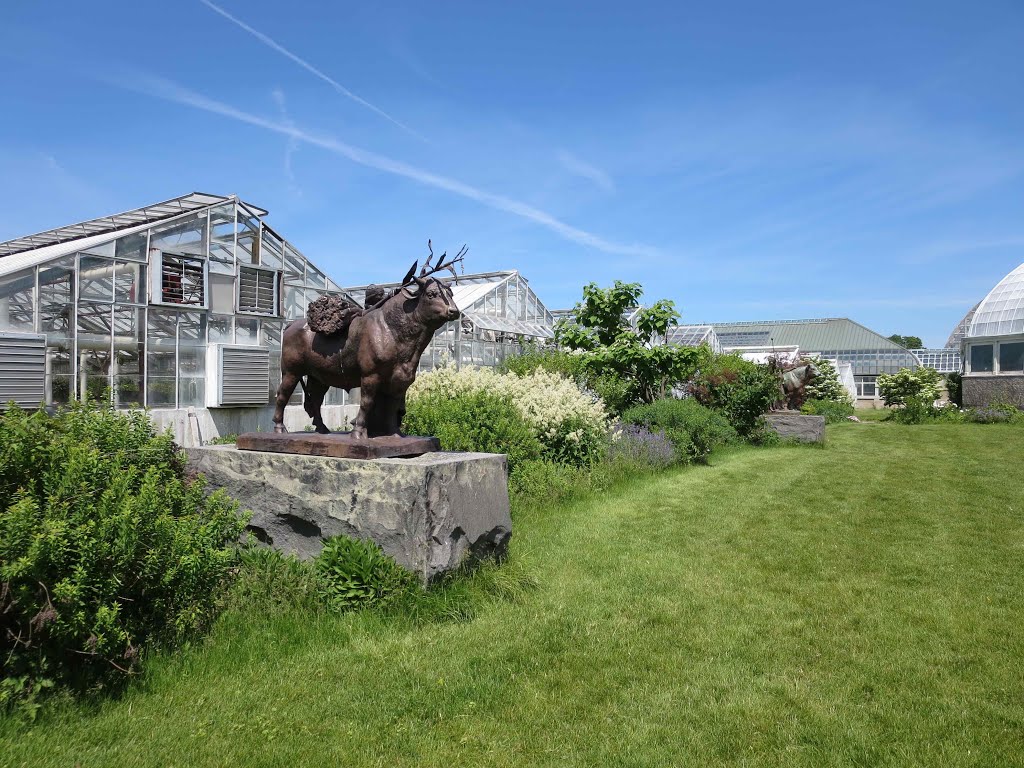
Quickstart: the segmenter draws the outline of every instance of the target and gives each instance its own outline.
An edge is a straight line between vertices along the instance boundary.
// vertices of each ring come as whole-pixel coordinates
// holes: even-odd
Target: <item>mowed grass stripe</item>
[[[603,497],[519,513],[510,568],[529,571],[540,586],[519,601],[486,601],[474,621],[415,627],[399,618],[368,614],[343,617],[226,617],[208,643],[177,658],[157,660],[146,685],[94,711],[71,708],[51,714],[29,730],[6,726],[1,762],[13,765],[507,765],[1013,765],[1024,755],[1024,682],[1020,628],[1024,615],[1020,456],[1024,431],[1002,426],[851,424],[830,428],[828,446],[736,450],[714,458],[710,467],[689,468],[623,485]]]

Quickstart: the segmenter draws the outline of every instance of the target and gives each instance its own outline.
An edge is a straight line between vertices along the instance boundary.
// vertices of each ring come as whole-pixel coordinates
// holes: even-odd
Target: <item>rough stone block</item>
[[[504,557],[512,534],[505,456],[496,454],[436,452],[416,457],[363,460],[237,450],[233,445],[186,448],[190,468],[206,475],[209,492],[221,488],[252,513],[251,529],[257,537],[276,548],[310,559],[321,551],[323,539],[340,534],[373,540],[400,564],[418,574],[426,582],[459,566],[465,558]]]
[[[766,414],[767,421],[780,437],[805,442],[825,442],[825,420],[823,416],[801,414],[796,412],[775,411]]]

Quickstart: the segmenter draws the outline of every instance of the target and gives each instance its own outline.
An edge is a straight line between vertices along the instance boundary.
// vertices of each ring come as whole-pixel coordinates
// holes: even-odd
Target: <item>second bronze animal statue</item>
[[[460,316],[450,286],[431,276],[444,269],[456,276],[455,264],[462,262],[467,250],[464,245],[457,255],[446,262],[446,253],[442,254],[436,266],[432,267],[433,251],[428,239],[429,256],[420,273],[416,274],[418,261],[413,264],[397,291],[374,305],[341,313],[342,322],[328,334],[312,329],[306,319],[296,319],[283,333],[281,361],[282,379],[277,392],[274,418],[275,432],[284,432],[284,409],[295,388],[301,382],[305,393],[304,406],[318,434],[330,432],[322,420],[321,408],[325,395],[332,386],[349,390],[360,387],[360,407],[351,432],[353,439],[401,434],[407,391],[415,379],[420,357],[437,329]]]

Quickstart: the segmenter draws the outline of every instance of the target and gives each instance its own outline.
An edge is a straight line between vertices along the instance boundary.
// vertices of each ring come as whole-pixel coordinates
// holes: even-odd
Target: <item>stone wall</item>
[[[208,493],[221,488],[244,508],[252,512],[250,531],[266,544],[301,557],[313,557],[321,551],[323,539],[337,535],[374,539],[390,557],[428,581],[459,566],[467,558],[502,557],[507,550],[512,531],[505,456],[496,454],[434,452],[411,458],[363,460],[238,450],[233,444],[188,448],[189,468],[206,476]]]
[[[805,442],[825,442],[825,420],[823,416],[801,414],[794,411],[772,411],[765,415],[767,422],[781,438]]]
[[[972,374],[963,376],[963,406],[968,407],[975,407],[986,406],[994,402],[1001,402],[1013,404],[1020,408],[1024,408],[1024,374],[1014,374],[980,375]]]

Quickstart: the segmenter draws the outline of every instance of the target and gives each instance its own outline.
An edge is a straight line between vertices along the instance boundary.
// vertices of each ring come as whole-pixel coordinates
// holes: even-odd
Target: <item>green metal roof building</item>
[[[913,353],[866,327],[847,318],[824,318],[816,319],[714,323],[710,324],[722,347],[731,351],[741,351],[745,348],[764,349],[791,347],[799,347],[801,355],[812,355],[851,365],[857,388],[857,400],[872,401],[877,400],[876,379],[880,373],[894,373],[903,368],[917,369],[922,364]]]

